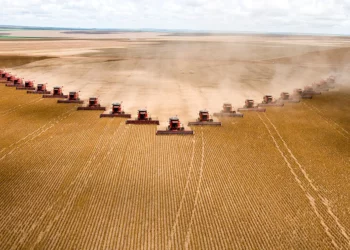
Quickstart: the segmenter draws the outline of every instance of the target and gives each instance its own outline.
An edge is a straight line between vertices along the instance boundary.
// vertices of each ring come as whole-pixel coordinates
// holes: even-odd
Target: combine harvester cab
[[[178,117],[172,117],[170,118],[169,119],[169,124],[166,129],[167,130],[157,130],[156,135],[193,135],[194,133],[194,131],[190,130],[185,130]]]
[[[32,90],[26,92],[29,94],[49,94],[52,92],[48,91],[47,92],[46,84],[37,84],[37,86],[36,90]]]
[[[127,118],[131,118],[131,114],[126,114],[122,109],[122,103],[117,102],[112,104],[112,111],[108,113],[104,113],[100,115],[100,118],[111,118],[116,117]]]
[[[33,81],[25,81],[25,82],[24,86],[21,86],[15,88],[18,90],[35,90],[34,83]]]
[[[138,109],[138,114],[136,119],[132,120],[128,120],[127,119],[126,124],[151,124],[160,125],[159,120],[153,120],[149,115],[147,111],[147,109],[140,109],[139,111]]]
[[[75,92],[69,92],[69,94],[68,99],[62,100],[58,100],[57,103],[63,103],[67,104],[68,103],[73,103],[82,104],[85,102],[79,98],[79,93],[74,91]]]
[[[202,110],[200,111],[199,112],[199,116],[195,122],[190,122],[189,121],[188,126],[204,125],[213,126],[220,126],[223,124],[220,122],[214,122],[213,119],[211,119],[208,111],[206,110]]]
[[[101,110],[105,111],[106,109],[106,107],[102,107],[99,102],[98,98],[94,97],[90,97],[89,99],[89,103],[87,107],[78,107],[77,110]]]
[[[303,93],[305,94],[314,95],[319,95],[322,93],[319,91],[315,91],[312,86],[305,86],[304,89]]]
[[[273,106],[278,107],[282,107],[285,105],[282,103],[276,101],[276,99],[275,101],[271,95],[265,95],[263,98],[263,99],[262,103],[258,104],[258,107],[260,107]]]
[[[282,103],[298,103],[300,102],[300,98],[294,98],[294,95],[290,96],[291,95],[287,92],[282,92],[278,101]]]
[[[243,114],[235,111],[230,103],[224,103],[223,105],[223,109],[222,111],[218,113],[214,113],[213,116],[218,117],[243,117]]]
[[[46,98],[68,98],[68,95],[64,95],[62,91],[62,87],[55,87],[53,88],[53,92],[52,96],[51,94],[45,94],[41,97]]]
[[[261,108],[257,106],[255,106],[254,100],[250,99],[246,99],[245,102],[245,106],[244,104],[243,108],[238,108],[238,111],[249,111],[262,112],[266,112],[266,108]]]

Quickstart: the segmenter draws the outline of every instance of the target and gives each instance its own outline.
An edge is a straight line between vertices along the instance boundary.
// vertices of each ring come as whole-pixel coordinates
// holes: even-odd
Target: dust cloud
[[[169,117],[177,115],[184,124],[197,118],[199,109],[207,109],[211,113],[220,111],[224,102],[232,103],[235,108],[243,107],[246,98],[254,99],[256,103],[261,102],[264,94],[271,94],[277,99],[282,91],[292,92],[294,88],[301,88],[327,77],[332,74],[339,76],[339,81],[348,84],[350,75],[343,72],[348,72],[349,66],[345,64],[349,53],[346,48],[338,48],[306,45],[301,42],[297,44],[289,43],[276,38],[271,42],[258,37],[254,40],[250,37],[247,42],[243,40],[231,41],[198,41],[194,38],[187,40],[171,40],[168,36],[167,41],[156,41],[144,43],[138,41],[135,45],[131,42],[123,47],[118,44],[114,47],[95,49],[90,53],[77,55],[70,47],[69,51],[74,55],[66,55],[61,51],[61,56],[31,63],[9,69],[13,73],[26,79],[35,80],[35,83],[47,83],[50,90],[55,86],[63,86],[64,93],[71,91],[80,91],[81,98],[86,100],[91,96],[99,97],[101,104],[109,108],[114,101],[123,101],[125,111],[135,116],[138,109],[147,108],[153,118],[158,118],[164,126]],[[343,57],[332,56],[332,50],[336,50]]]

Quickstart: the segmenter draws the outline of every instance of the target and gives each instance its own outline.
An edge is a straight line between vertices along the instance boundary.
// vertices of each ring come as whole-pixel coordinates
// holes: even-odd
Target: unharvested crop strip
[[[344,138],[348,139],[350,138],[347,134],[348,134],[348,131],[345,130],[339,125],[333,121],[329,119],[327,119],[319,112],[315,109],[309,105],[303,102],[302,104],[304,105],[318,115],[323,120],[338,133],[344,137]],[[336,126],[337,124],[339,128],[342,129],[343,132],[339,131],[335,126],[332,126],[332,125],[328,120],[332,121]],[[345,131],[346,134],[344,134]]]
[[[26,136],[22,138],[16,142],[10,145],[6,148],[3,148],[0,152],[0,153],[7,149],[17,145],[16,147],[11,150],[6,154],[5,154],[0,158],[0,162],[1,161],[7,156],[11,154],[15,149],[20,147],[26,144],[30,141],[33,140],[38,137],[43,133],[55,126],[57,123],[65,119],[73,113],[71,112],[77,108],[75,106],[74,108],[67,111],[56,118],[53,119],[48,122],[36,130]],[[45,129],[46,126],[50,126],[46,128]]]
[[[298,176],[293,169],[290,162],[288,160],[282,151],[277,142],[271,131],[268,127],[267,125],[262,118],[260,114],[258,114],[258,116],[262,122],[269,133],[271,138],[272,139],[274,143],[276,148],[279,152],[287,165],[295,179],[299,187],[301,188],[309,202],[315,214],[319,219],[321,224],[323,227],[326,234],[330,239],[333,245],[336,249],[340,249],[338,245],[335,241],[334,237],[331,233],[329,227],[325,224],[324,219],[320,213],[319,213],[318,209],[315,204],[315,200],[312,196],[312,195],[308,193],[306,189],[303,185],[301,180],[300,180]]]
[[[349,247],[350,245],[350,238],[348,234],[347,234],[344,226],[340,223],[339,218],[336,217],[332,211],[330,206],[328,200],[325,198],[320,194],[319,194],[318,190],[309,177],[306,171],[299,162],[288,146],[287,144],[282,137],[276,127],[268,117],[265,112],[264,114],[265,116],[276,132],[279,137],[283,143],[284,147],[285,147],[292,158],[298,166],[303,175],[308,182],[312,188],[317,194],[319,198],[323,201],[323,203],[327,209],[327,211],[331,216],[334,220],[342,235],[347,239],[348,243]]]

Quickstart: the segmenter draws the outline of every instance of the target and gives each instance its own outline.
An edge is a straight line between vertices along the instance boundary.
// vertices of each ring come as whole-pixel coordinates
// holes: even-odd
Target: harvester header
[[[266,108],[261,108],[257,106],[255,106],[255,103],[253,99],[246,99],[245,102],[245,106],[244,104],[243,108],[238,108],[238,111],[250,111],[261,112],[265,112],[266,110]]]
[[[211,118],[208,111],[206,110],[200,110],[199,112],[199,116],[195,122],[190,122],[189,121],[188,126],[199,125],[219,126],[223,125],[220,123],[222,122],[214,122]]]
[[[294,89],[293,94],[293,98],[296,99],[301,99],[299,98],[306,99],[312,99],[312,95],[304,92],[302,89],[298,88],[296,89]]]
[[[24,87],[23,80],[20,78],[12,76],[11,76],[8,78],[8,82],[10,82],[5,85],[8,87]]]
[[[296,103],[300,102],[300,98],[299,98],[294,95],[291,96],[288,92],[283,92],[280,94],[280,98],[279,98],[278,102],[283,103]]]
[[[319,91],[315,91],[312,86],[305,86],[304,89],[303,93],[311,95],[319,95],[322,93]]]
[[[91,97],[89,98],[89,102],[88,106],[84,107],[78,107],[77,110],[101,110],[105,111],[106,109],[106,107],[102,107],[99,102],[99,99],[96,97]]]
[[[193,135],[194,133],[194,131],[190,130],[185,130],[178,117],[177,116],[175,117],[170,117],[169,119],[169,123],[166,129],[167,130],[157,130],[156,135]]]
[[[218,117],[243,117],[243,114],[235,111],[236,110],[233,110],[232,104],[228,103],[224,103],[223,105],[223,109],[218,113],[214,113],[213,116]]]
[[[52,92],[48,91],[47,92],[47,88],[46,84],[37,84],[37,87],[35,91],[27,91],[28,94],[49,94]]]
[[[137,118],[136,118],[133,120],[128,120],[127,119],[126,124],[154,124],[159,125],[159,120],[153,120],[148,113],[147,109],[139,109],[138,111]]]
[[[52,95],[46,94],[43,95],[43,98],[68,98],[68,95],[64,95],[62,91],[62,87],[56,87],[58,86],[54,87],[53,86],[53,91]]]
[[[26,80],[24,86],[19,86],[15,88],[18,90],[35,90],[34,83],[33,81],[28,80],[27,82]]]
[[[116,102],[115,101],[112,105],[112,111],[111,111],[108,113],[104,113],[100,115],[100,118],[111,118],[116,117],[127,118],[131,118],[131,114],[126,114],[122,109],[122,103]]]
[[[85,102],[79,98],[79,92],[73,91],[71,92],[69,92],[69,94],[68,99],[62,100],[58,100],[57,103],[73,103],[82,104]]]
[[[271,106],[281,107],[285,105],[284,104],[276,101],[272,96],[273,95],[265,95],[263,98],[263,99],[262,103],[258,104],[258,107],[262,107]]]

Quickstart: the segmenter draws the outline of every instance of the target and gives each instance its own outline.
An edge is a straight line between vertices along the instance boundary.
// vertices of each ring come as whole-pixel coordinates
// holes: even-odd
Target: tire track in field
[[[182,210],[183,205],[189,185],[191,179],[191,175],[193,170],[193,166],[195,151],[195,136],[194,134],[193,142],[193,146],[192,150],[191,159],[190,165],[187,177],[185,186],[180,203],[179,207],[177,211],[175,221],[172,227],[172,228],[169,241],[168,242],[168,249],[171,249],[175,232],[177,227],[179,218]]]
[[[349,135],[349,132],[342,127],[337,123],[331,119],[326,117],[326,115],[318,108],[314,105],[310,103],[311,104],[306,104],[305,102],[305,105],[308,105],[315,109],[320,115],[321,116],[326,120],[328,119],[329,121],[333,123],[338,127],[344,132]]]
[[[349,133],[348,131],[343,128],[338,124],[332,120],[328,118],[325,117],[325,115],[323,115],[323,113],[314,106],[310,104],[307,104],[303,102],[301,103],[318,115],[323,120],[333,128],[334,130],[345,138],[348,139],[350,138]],[[335,127],[337,127],[342,130],[340,131]],[[336,126],[334,126],[330,123],[332,123]]]
[[[65,119],[69,116],[73,114],[73,112],[76,108],[76,105],[75,107],[69,110],[57,117],[52,119],[48,122],[31,133],[22,138],[16,142],[12,144],[7,147],[3,148],[0,152],[1,153],[7,149],[9,149],[14,146],[16,146],[11,150],[0,158],[0,162],[5,159],[8,155],[12,154],[16,149],[22,146],[27,144],[28,142],[33,140],[38,137],[43,133],[55,126],[56,124]]]
[[[329,215],[333,218],[335,223],[343,236],[345,237],[348,242],[349,247],[350,245],[350,238],[346,231],[345,227],[341,224],[338,217],[333,213],[328,200],[321,195],[318,191],[318,190],[309,177],[306,171],[303,167],[299,162],[286,143],[276,127],[268,117],[265,112],[264,115],[272,126],[283,143],[284,147],[286,148],[288,152],[299,168],[305,178],[306,179],[317,194],[317,195],[321,200],[323,204],[326,208]]]
[[[202,149],[201,156],[201,163],[199,177],[196,193],[195,199],[194,202],[194,206],[192,210],[190,222],[188,228],[185,239],[185,244],[184,248],[187,249],[188,249],[190,243],[192,230],[192,226],[194,218],[194,217],[197,207],[200,191],[201,186],[203,177],[204,163],[204,159],[205,147],[204,138],[203,129],[201,126]]]
[[[294,170],[291,164],[288,160],[286,156],[282,151],[271,131],[263,119],[262,119],[260,114],[258,114],[259,119],[261,120],[268,132],[271,138],[275,145],[276,149],[277,149],[284,160],[289,169],[298,185],[302,190],[303,191],[311,206],[318,219],[319,219],[321,224],[324,229],[324,231],[331,241],[333,246],[337,249],[340,249],[338,245],[335,241],[335,237],[330,233],[330,229],[326,224],[323,217],[322,216],[319,212],[317,207],[315,203],[315,199],[313,197],[306,189],[303,185],[301,180],[298,176],[296,172]]]

